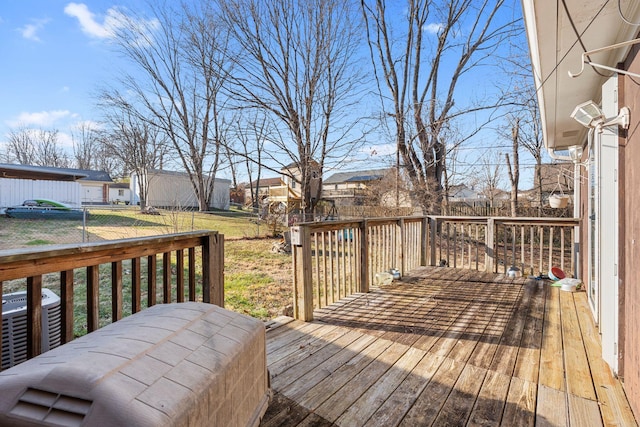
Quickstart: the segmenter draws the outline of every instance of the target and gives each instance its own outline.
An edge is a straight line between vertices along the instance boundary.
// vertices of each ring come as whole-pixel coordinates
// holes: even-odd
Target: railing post
[[[309,226],[296,226],[291,228],[291,240],[293,267],[294,297],[294,317],[299,320],[305,321],[309,321],[313,320],[313,287],[312,264],[311,241]]]
[[[41,354],[42,350],[42,275],[27,277],[27,358],[30,359]]]
[[[224,236],[217,233],[213,233],[204,239],[203,250],[203,264],[202,268],[203,274],[203,301],[209,303],[224,307]]]
[[[427,239],[429,235],[428,231],[429,223],[429,219],[423,216],[421,224],[421,232],[420,255],[420,266],[427,266],[427,249],[428,251]]]
[[[429,224],[430,246],[430,266],[436,266],[436,241],[438,225],[439,221],[435,218],[429,216]]]
[[[87,332],[93,332],[99,328],[99,287],[100,283],[99,276],[99,265],[94,265],[86,267],[86,301],[87,323]]]
[[[359,261],[360,265],[360,287],[359,291],[363,293],[369,293],[369,273],[368,269],[369,253],[369,242],[367,221],[363,220],[360,224],[360,257]]]
[[[495,265],[494,262],[496,253],[495,252],[495,222],[494,218],[488,218],[487,223],[485,237],[485,272],[494,272]]]
[[[69,342],[74,339],[74,282],[73,284],[74,274],[73,270],[66,270],[61,272],[60,285],[62,310],[61,311],[62,328],[61,335],[61,344]]]

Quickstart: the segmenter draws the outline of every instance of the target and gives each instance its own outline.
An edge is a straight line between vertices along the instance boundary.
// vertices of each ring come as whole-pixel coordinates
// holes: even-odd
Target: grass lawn
[[[166,234],[198,230],[214,230],[225,235],[226,240],[273,236],[275,231],[252,215],[243,212],[233,211],[214,213],[205,213],[190,211],[177,211],[159,210],[159,215],[142,214],[136,207],[106,207],[91,208],[86,227],[84,241],[92,242]],[[0,249],[10,249],[44,244],[83,243],[83,229],[81,221],[55,220],[24,220],[0,216]]]
[[[176,213],[163,211],[161,215],[144,215],[133,209],[92,209],[87,229],[90,242],[198,230],[214,230],[225,235],[225,307],[263,320],[274,318],[281,314],[285,307],[292,304],[291,255],[271,253],[270,249],[277,238],[267,237],[267,226],[256,223],[255,218],[240,213],[208,214],[196,212],[182,212]],[[4,249],[52,244],[67,243],[70,237],[75,238],[74,242],[81,241],[82,226],[72,221],[54,221],[22,220],[0,217],[0,249]],[[83,335],[86,331],[85,270],[75,270],[75,296],[76,314],[74,327],[76,335]],[[102,265],[105,273],[100,275],[100,324],[110,323],[111,307],[109,265]],[[126,274],[130,266],[128,262],[123,262],[124,314],[131,314],[131,290],[130,277]],[[4,294],[26,289],[26,280],[4,282]],[[58,274],[53,274],[43,278],[44,284],[59,295]],[[146,260],[143,260],[143,308],[146,304]],[[162,286],[159,281],[157,300],[162,301]],[[162,276],[157,274],[160,282]]]

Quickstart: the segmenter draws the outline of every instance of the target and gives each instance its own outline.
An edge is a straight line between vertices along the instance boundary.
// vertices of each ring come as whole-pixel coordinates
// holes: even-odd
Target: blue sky
[[[99,120],[99,113],[95,108],[95,94],[100,86],[113,78],[124,65],[109,43],[112,27],[117,24],[118,13],[126,13],[126,8],[114,6],[114,2],[97,0],[82,3],[54,0],[3,0],[0,4],[0,97],[0,143],[5,140],[7,131],[18,126],[60,130],[59,139],[64,144],[70,144],[69,130],[78,122]]]
[[[96,94],[100,87],[108,84],[128,65],[118,55],[110,42],[112,28],[118,25],[119,14],[127,14],[129,10],[144,10],[146,0],[93,0],[81,2],[54,0],[0,0],[0,151],[9,131],[21,126],[59,131],[58,141],[70,151],[72,130],[78,123],[99,121],[100,113],[96,107]],[[372,159],[368,155],[373,148],[385,158],[385,151],[393,152],[394,145],[390,143],[391,150],[385,150],[384,141],[378,141],[381,145],[366,150],[369,163]],[[495,135],[488,135],[488,142],[476,141],[480,145],[496,145]],[[357,163],[356,168],[366,168],[372,165]]]

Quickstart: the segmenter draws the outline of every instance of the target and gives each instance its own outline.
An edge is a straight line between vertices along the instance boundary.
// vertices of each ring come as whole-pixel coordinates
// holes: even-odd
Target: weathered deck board
[[[403,418],[418,397],[429,383],[445,358],[437,356],[422,357],[422,359],[403,382],[397,387],[384,403],[380,405],[370,419],[366,426],[373,427],[393,425]]]
[[[392,341],[382,340],[377,340],[365,348],[362,352],[357,354],[350,360],[339,368],[330,376],[326,378],[301,396],[297,402],[308,408],[316,408],[319,406],[339,390],[361,371],[365,368],[391,345]]]
[[[398,386],[424,357],[426,353],[418,349],[410,348],[397,360],[398,361],[382,375],[376,383],[376,387],[371,387],[341,415],[337,421],[338,425],[363,425],[384,402],[387,398],[390,390],[395,390]]]
[[[536,426],[564,426],[568,425],[568,412],[566,399],[566,395],[562,391],[539,384],[538,389],[536,416]]]
[[[307,372],[295,381],[282,388],[282,392],[293,399],[299,398],[319,383],[352,359],[355,355],[360,353],[374,341],[375,337],[364,335],[360,335],[360,337],[323,362],[317,365],[316,369]]]
[[[442,363],[430,382],[413,404],[413,405],[401,422],[400,426],[405,426],[430,425],[436,418],[446,399],[450,393],[464,368],[465,363],[446,358]]]
[[[565,363],[567,390],[570,394],[590,400],[595,401],[596,397],[586,353],[575,308],[573,294],[561,291],[560,296],[562,319],[563,352]]]
[[[275,329],[267,332],[268,359],[275,396],[262,422],[263,426],[394,426],[403,425],[530,426],[636,425],[622,388],[600,356],[600,342],[584,294],[562,292],[545,282],[485,273],[470,273],[447,268],[420,268],[400,281],[367,294],[360,294],[315,312],[315,322],[280,321]]]
[[[614,425],[618,423],[621,425],[632,425],[634,421],[630,416],[632,414],[627,400],[619,398],[624,395],[620,382],[615,379],[607,365],[601,357],[601,344],[597,337],[598,335],[594,321],[590,314],[586,294],[584,293],[576,293],[574,297],[578,319],[581,328],[583,340],[588,357],[595,389],[602,413],[603,421],[605,425]]]
[[[540,377],[540,384],[556,390],[565,391],[564,375],[565,377],[562,349],[562,330],[560,312],[560,290],[556,287],[548,287],[547,292],[547,306],[544,315],[544,322],[543,329],[539,379]]]
[[[510,377],[506,375],[493,371],[487,371],[472,412],[467,426],[480,426],[487,427],[500,425],[502,412],[503,413],[510,382]]]
[[[540,350],[541,346],[545,299],[545,289],[544,285],[541,281],[532,286],[534,291],[525,322],[522,336],[522,340],[519,346],[516,363],[514,370],[513,376],[535,383],[537,383],[540,363]]]
[[[468,397],[478,395],[483,380],[486,374],[486,369],[476,367],[467,364],[462,371],[452,391],[449,395],[435,420],[435,425],[464,425],[467,420],[475,402]]]
[[[332,422],[336,420],[351,406],[355,403],[360,396],[383,376],[407,351],[408,347],[401,344],[393,343],[366,367],[367,369],[362,370],[340,389],[314,410],[315,413]]]

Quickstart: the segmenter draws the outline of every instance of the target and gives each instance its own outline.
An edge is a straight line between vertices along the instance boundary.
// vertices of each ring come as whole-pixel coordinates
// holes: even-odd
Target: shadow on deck
[[[315,312],[313,322],[306,323],[286,318],[278,319],[267,332],[268,363],[275,395],[261,425],[265,426],[300,425],[388,426],[401,425],[494,425],[498,426],[555,425],[637,425],[620,384],[612,375],[602,358],[599,338],[583,292],[562,292],[543,281],[445,268],[428,267],[415,270],[401,281],[365,294],[357,294]]]

